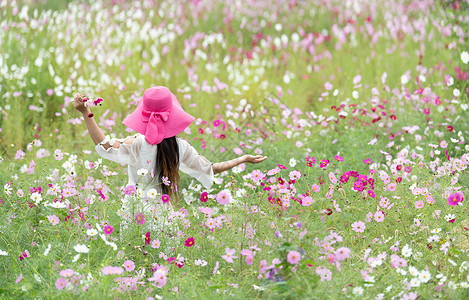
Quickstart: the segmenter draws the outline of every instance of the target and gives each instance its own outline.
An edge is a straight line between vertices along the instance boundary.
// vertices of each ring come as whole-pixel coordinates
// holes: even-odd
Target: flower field
[[[22,1],[0,0],[0,193],[0,299],[164,299],[168,298],[233,299],[469,299],[469,142],[469,45],[469,2],[436,0],[311,0],[235,1],[203,0]],[[147,192],[127,184],[127,166],[103,159],[97,154],[82,117],[73,107],[73,96],[79,91],[94,100],[91,110],[101,130],[112,138],[122,138],[133,134],[120,122],[134,109],[144,90],[155,85],[167,86],[196,120],[178,137],[186,139],[202,155],[215,164],[246,154],[263,154],[269,158],[257,165],[243,164],[214,176],[214,184],[207,190],[198,181],[181,173],[178,202],[151,189]],[[124,198],[149,206],[149,212],[121,210]],[[138,175],[147,176],[149,171],[141,168]]]

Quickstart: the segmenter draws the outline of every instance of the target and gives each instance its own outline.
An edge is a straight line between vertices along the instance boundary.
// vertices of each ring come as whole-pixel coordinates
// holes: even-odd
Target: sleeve
[[[129,164],[131,165],[138,161],[142,144],[142,138],[138,135],[131,136],[121,139],[109,139],[109,136],[106,136],[106,138],[95,146],[96,152],[103,158],[122,164]],[[123,143],[130,137],[135,137],[135,140],[130,144]],[[119,141],[121,143],[117,149],[113,147],[115,141]],[[112,147],[105,149],[103,145],[107,143],[108,141]]]
[[[198,180],[205,188],[210,188],[213,183],[213,171],[212,166],[213,164],[204,157],[197,152],[186,140],[179,139],[180,151],[180,164],[179,169],[183,172]]]

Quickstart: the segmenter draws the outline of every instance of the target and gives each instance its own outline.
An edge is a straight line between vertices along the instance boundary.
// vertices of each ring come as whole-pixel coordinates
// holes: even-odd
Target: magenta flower
[[[375,198],[375,194],[373,190],[368,190],[368,195],[373,198]]]
[[[139,212],[137,212],[135,216],[135,220],[138,225],[141,225],[145,223],[145,218],[143,214]]]
[[[164,193],[161,197],[162,202],[164,203],[168,203],[170,200],[170,199],[169,195],[165,194]]]
[[[320,168],[326,168],[330,161],[326,159],[325,160],[321,160],[320,164]]]
[[[55,285],[57,289],[61,290],[67,286],[69,282],[68,281],[67,279],[61,277],[56,280]]]
[[[224,190],[221,190],[217,195],[216,199],[219,204],[224,205],[228,204],[230,201],[230,197],[228,193]]]
[[[291,264],[296,264],[300,261],[301,257],[301,254],[299,252],[292,250],[294,251],[290,251],[287,255],[287,262],[289,262]]]
[[[448,205],[452,206],[456,206],[457,205],[461,202],[463,201],[463,196],[461,192],[457,192],[448,196],[447,201]]]
[[[200,201],[203,202],[207,202],[208,198],[208,194],[207,192],[203,192],[200,196]]]
[[[190,247],[194,245],[194,239],[195,238],[191,237],[189,238],[185,241],[185,245],[186,247]]]
[[[107,226],[104,226],[103,230],[104,234],[109,235],[113,232],[113,227],[109,225],[105,225]]]
[[[124,267],[126,271],[133,271],[135,269],[135,265],[133,261],[129,260],[128,260],[124,262]]]
[[[126,195],[131,195],[136,192],[136,189],[134,185],[130,185],[126,187],[125,192]]]
[[[150,232],[147,232],[145,236],[145,245],[149,245],[151,241],[150,236]]]
[[[338,155],[337,155],[333,158],[336,159],[338,161],[344,161],[343,157],[342,157]]]

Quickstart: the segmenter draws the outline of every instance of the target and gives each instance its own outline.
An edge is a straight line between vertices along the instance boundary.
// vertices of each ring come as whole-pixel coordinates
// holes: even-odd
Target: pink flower
[[[248,254],[245,258],[246,264],[248,265],[252,265],[253,261],[253,256],[249,255]]]
[[[129,260],[128,260],[124,262],[124,267],[126,271],[133,271],[135,269],[135,265],[133,261]]]
[[[350,249],[346,247],[341,247],[336,250],[334,254],[337,261],[342,261],[350,257]]]
[[[25,153],[21,150],[18,150],[16,153],[15,158],[16,160],[20,159],[20,160],[24,158],[25,157]]]
[[[311,187],[314,192],[316,192],[316,193],[320,191],[320,186],[317,184],[313,184]]]
[[[47,217],[49,218],[48,219],[51,224],[55,226],[56,225],[59,223],[59,218],[55,215],[51,215]]]
[[[57,289],[61,290],[67,286],[69,282],[68,281],[67,279],[61,277],[56,280],[55,285]]]
[[[396,189],[396,183],[389,183],[389,185],[387,187],[389,191],[395,191]]]
[[[374,214],[374,218],[376,222],[383,222],[384,220],[384,213],[382,211],[378,211]]]
[[[161,243],[160,242],[158,239],[157,240],[153,240],[151,243],[151,247],[154,248],[159,248]]]
[[[53,90],[49,88],[46,92],[48,96],[49,94],[49,96],[53,95]]]
[[[329,174],[329,178],[332,183],[335,184],[337,183],[337,180],[335,176],[331,171]]]
[[[104,275],[121,275],[124,271],[124,269],[122,267],[106,266],[102,268],[102,271]]]
[[[136,192],[136,189],[134,185],[130,185],[126,187],[125,192],[126,195],[131,195]]]
[[[224,205],[228,204],[230,202],[230,198],[228,193],[225,190],[221,190],[217,195],[216,199],[219,204]]]
[[[135,216],[135,220],[138,225],[141,225],[145,223],[145,218],[143,214],[139,212],[137,212]]]
[[[415,204],[415,206],[417,209],[425,207],[424,206],[424,202],[422,201],[416,201]]]
[[[17,284],[21,281],[23,277],[22,272],[17,278],[15,282]]]
[[[237,256],[234,256],[235,252],[235,249],[231,249],[227,247],[226,250],[225,248],[226,254],[221,256],[223,257],[222,258],[226,260],[229,263],[233,263],[233,259],[237,258]]]
[[[66,277],[70,277],[74,274],[74,270],[70,269],[64,269],[66,270],[61,270],[59,274],[61,275],[59,276]]]
[[[113,227],[109,225],[105,225],[107,226],[104,226],[103,230],[104,234],[109,235],[113,232]]]
[[[257,170],[252,171],[250,177],[253,181],[258,182],[265,176],[260,170],[256,169]]]
[[[356,232],[364,232],[365,227],[366,229],[365,223],[361,221],[356,221],[358,222],[354,222],[351,226],[353,231],[354,230]]]
[[[287,262],[289,262],[291,264],[296,264],[300,261],[301,257],[301,254],[299,252],[292,250],[294,251],[290,251],[287,255]]]
[[[152,277],[148,278],[148,281],[152,282],[156,282],[156,286],[159,288],[161,288],[165,286],[167,282],[167,279],[165,271],[161,269],[160,269],[155,272],[154,273]]]
[[[266,261],[265,259],[261,261],[259,267],[259,272],[262,274],[266,272],[268,266],[267,259]]]

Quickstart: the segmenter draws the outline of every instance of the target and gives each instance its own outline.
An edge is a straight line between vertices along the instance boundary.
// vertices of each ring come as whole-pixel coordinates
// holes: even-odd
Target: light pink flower
[[[235,249],[231,249],[227,247],[226,250],[225,248],[226,254],[221,256],[223,257],[222,258],[226,260],[229,263],[233,263],[233,259],[236,259],[237,257],[238,256],[234,256],[236,250]]]
[[[289,262],[291,264],[296,264],[300,261],[301,257],[301,254],[299,252],[292,250],[294,251],[290,251],[287,255],[287,262]]]

